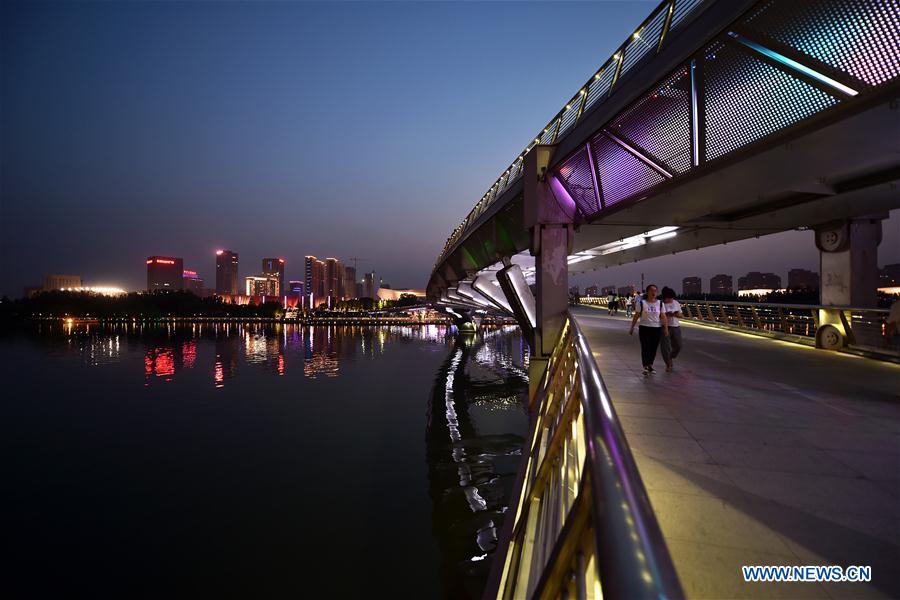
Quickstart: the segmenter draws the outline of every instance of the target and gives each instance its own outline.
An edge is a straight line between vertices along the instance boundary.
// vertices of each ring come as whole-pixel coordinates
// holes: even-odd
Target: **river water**
[[[27,331],[5,332],[0,338],[3,391],[0,430],[5,555],[4,597],[322,597],[479,598],[503,519],[526,431],[527,349],[516,329],[488,329],[467,340],[448,338],[443,327],[309,327],[269,324],[69,326],[45,323]]]

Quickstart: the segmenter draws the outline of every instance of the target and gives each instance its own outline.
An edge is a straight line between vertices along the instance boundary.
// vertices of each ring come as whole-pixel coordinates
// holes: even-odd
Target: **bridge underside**
[[[848,118],[680,184],[590,222],[576,223],[573,250],[568,259],[570,273],[578,273],[799,228],[810,228],[845,218],[882,213],[900,207],[900,111],[893,102],[885,102]],[[469,237],[443,271],[443,277],[433,277],[429,292],[438,296],[442,287],[458,285],[479,275],[491,276],[503,266],[497,255],[511,256],[532,282],[534,259],[528,255],[530,237],[522,226],[523,201],[519,197]],[[496,261],[474,270],[475,265],[492,259]],[[885,136],[885,127],[889,127],[894,134]]]
[[[528,156],[547,147],[552,155],[538,185],[553,191],[547,197],[571,214],[575,232],[569,251],[570,272],[580,272],[797,228],[812,227],[843,219],[878,214],[900,206],[900,62],[896,40],[900,38],[900,21],[891,2],[768,0],[764,2],[700,3],[693,21],[634,66],[612,94],[596,96],[595,87],[604,83],[611,65],[598,72],[482,199],[451,237],[432,274],[427,293],[433,298],[486,270],[496,270],[501,261],[534,248],[534,226],[525,199],[536,183],[524,174]],[[593,106],[572,117],[577,104]],[[640,27],[632,41],[647,33]],[[625,60],[622,50],[613,59]]]

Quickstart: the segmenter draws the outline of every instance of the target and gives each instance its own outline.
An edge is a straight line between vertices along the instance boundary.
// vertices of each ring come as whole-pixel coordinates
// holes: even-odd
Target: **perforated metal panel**
[[[609,128],[615,133],[620,134],[650,154],[652,158],[666,165],[679,174],[689,169],[691,164],[691,82],[688,70],[683,68],[648,94],[641,98],[612,121]]]
[[[642,192],[664,180],[664,177],[604,135],[600,134],[591,141],[591,149],[596,163],[597,173],[602,191],[604,204],[608,207]]]
[[[561,181],[576,203],[581,213],[587,217],[598,212],[599,208],[594,188],[589,159],[585,148],[571,157],[559,168],[558,173]]]
[[[713,159],[807,118],[838,103],[837,98],[760,59],[739,47],[717,41],[705,50],[704,75],[706,83],[704,93],[706,148],[706,159]]]
[[[614,62],[607,65],[601,73],[599,78],[595,77],[591,82],[586,103],[585,110],[605,96],[609,89],[615,70],[615,64]]]
[[[649,53],[655,53],[658,46],[660,37],[667,12],[667,10],[660,10],[643,29],[637,32],[637,37],[633,36],[626,49],[622,69],[620,76],[629,71],[631,67]]]
[[[845,0],[841,2],[828,2],[804,0],[772,0],[751,13],[744,21],[747,31],[761,39],[768,37],[871,85],[883,83],[900,75],[900,0]]]

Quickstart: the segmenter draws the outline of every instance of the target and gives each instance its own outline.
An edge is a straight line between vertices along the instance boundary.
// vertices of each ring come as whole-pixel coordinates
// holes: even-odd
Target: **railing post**
[[[720,311],[724,320],[725,325],[730,325],[731,323],[730,319],[727,314],[725,305],[723,304],[719,304]]]
[[[762,323],[757,311],[756,306],[751,306],[751,310],[754,321],[756,328],[762,330],[763,328]]]
[[[783,311],[782,307],[778,307],[777,312],[781,326],[782,333],[786,334],[789,333],[787,321]]]
[[[735,314],[736,314],[738,326],[742,328],[746,328],[746,325],[741,314],[740,305],[734,305]]]

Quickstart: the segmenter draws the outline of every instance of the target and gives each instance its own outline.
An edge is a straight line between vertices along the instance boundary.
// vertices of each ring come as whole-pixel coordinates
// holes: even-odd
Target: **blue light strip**
[[[698,99],[696,75],[696,61],[692,60],[690,65],[691,83],[691,94],[692,110],[691,114],[692,122],[692,152],[693,166],[699,166],[699,126]]]
[[[742,44],[760,53],[819,81],[847,95],[852,96],[857,96],[859,92],[790,58],[763,46],[734,32],[729,32],[728,35]]]

